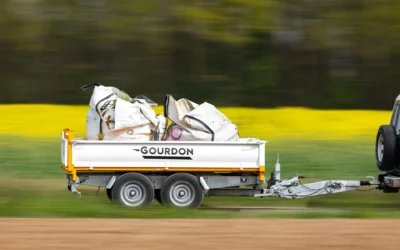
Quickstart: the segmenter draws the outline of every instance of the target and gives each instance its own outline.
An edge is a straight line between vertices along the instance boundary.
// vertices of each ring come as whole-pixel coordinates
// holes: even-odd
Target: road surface
[[[151,249],[164,250],[227,249],[231,250],[240,249],[280,250],[284,249],[297,250],[346,249],[357,250],[398,249],[398,243],[392,238],[397,236],[399,220],[355,219],[211,219],[75,219],[6,219],[0,219],[0,249],[8,250],[21,249],[39,250],[50,249],[79,249],[92,250],[108,249],[115,250],[136,249],[144,250]]]

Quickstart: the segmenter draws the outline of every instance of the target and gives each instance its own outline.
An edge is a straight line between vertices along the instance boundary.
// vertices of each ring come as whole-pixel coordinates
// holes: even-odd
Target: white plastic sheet
[[[181,99],[177,101],[171,96],[167,95],[166,98],[166,113],[169,119],[171,119],[175,124],[168,129],[166,140],[174,140],[189,141],[193,140],[220,141],[235,141],[239,140],[238,130],[236,125],[232,123],[229,119],[214,106],[206,102],[200,105],[187,99]]]
[[[145,102],[136,101],[133,104],[118,98],[116,102],[115,113],[115,129],[119,129],[127,127],[133,127],[146,125],[150,125],[155,127],[158,123],[155,113],[151,106]]]
[[[145,101],[147,100],[135,99],[132,103],[126,100],[134,100],[125,93],[113,87],[108,87],[100,85],[95,87],[89,104],[90,108],[87,114],[86,121],[86,131],[87,139],[92,140],[151,140],[156,126],[159,124],[155,113],[150,104]]]

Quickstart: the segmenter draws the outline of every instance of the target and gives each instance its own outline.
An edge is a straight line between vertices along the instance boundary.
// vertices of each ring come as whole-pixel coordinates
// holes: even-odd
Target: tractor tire
[[[397,141],[396,132],[393,126],[389,125],[381,125],[377,133],[375,149],[376,160],[377,166],[380,171],[384,171],[388,172],[393,171],[396,167],[397,161],[398,163],[399,154],[397,146]]]

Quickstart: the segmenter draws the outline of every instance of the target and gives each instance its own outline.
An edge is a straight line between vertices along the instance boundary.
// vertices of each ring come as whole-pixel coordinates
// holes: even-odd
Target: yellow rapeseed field
[[[292,107],[272,109],[232,108],[221,108],[218,109],[238,125],[239,132],[241,137],[257,137],[268,141],[285,138],[289,139],[312,140],[316,139],[329,140],[346,140],[360,138],[368,138],[374,141],[378,127],[382,124],[387,124],[390,119],[390,111],[364,111],[356,110],[352,111],[332,110],[317,110],[302,108],[292,108]],[[89,106],[85,105],[81,106],[46,105],[0,105],[0,111],[3,116],[3,121],[0,126],[0,136],[20,136],[46,139],[59,137],[62,129],[68,128],[75,131],[78,137],[84,137],[86,116]],[[155,108],[156,113],[163,113],[163,106]]]

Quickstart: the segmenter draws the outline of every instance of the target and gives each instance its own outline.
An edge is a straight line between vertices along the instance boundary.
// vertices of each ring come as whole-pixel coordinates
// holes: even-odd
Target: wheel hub
[[[144,203],[146,198],[146,189],[143,185],[142,183],[136,182],[131,182],[127,183],[121,188],[120,193],[121,201],[127,206],[133,207],[137,207]]]
[[[169,194],[171,201],[175,206],[180,207],[184,207],[188,206],[194,201],[195,197],[195,192],[194,187],[187,182],[183,181],[179,181],[177,182],[171,186]]]

